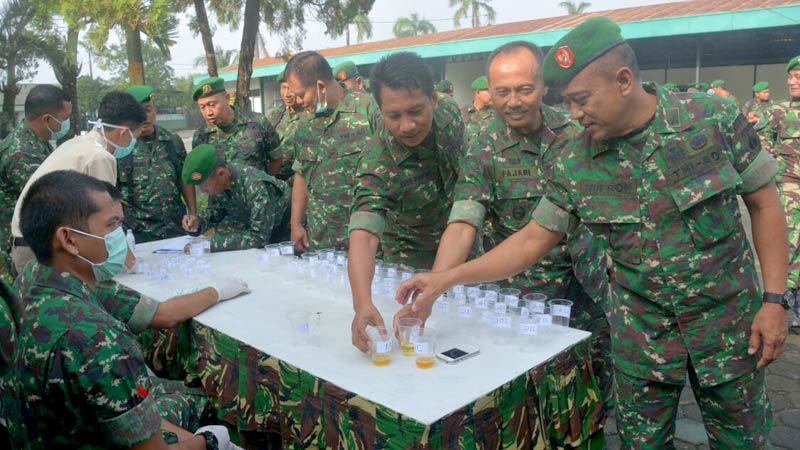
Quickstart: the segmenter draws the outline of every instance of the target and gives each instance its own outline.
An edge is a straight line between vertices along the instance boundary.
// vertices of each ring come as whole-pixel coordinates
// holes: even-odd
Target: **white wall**
[[[471,85],[475,78],[485,74],[485,61],[482,60],[478,61],[447,63],[445,67],[445,78],[450,80],[454,86],[454,98],[459,105],[469,104],[473,99],[473,92],[471,89]]]

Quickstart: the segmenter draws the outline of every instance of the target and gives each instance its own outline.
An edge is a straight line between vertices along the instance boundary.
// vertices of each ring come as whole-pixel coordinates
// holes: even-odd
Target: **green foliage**
[[[88,75],[84,75],[77,78],[77,98],[79,109],[85,113],[90,113],[96,111],[101,99],[105,94],[114,90],[113,86],[105,80],[94,78]]]
[[[402,17],[397,20],[393,28],[393,32],[395,37],[399,38],[412,36],[416,36],[422,34],[436,33],[436,30],[433,24],[423,18],[418,17],[417,13],[413,13],[408,17]]]
[[[565,9],[568,15],[573,15],[580,14],[584,12],[593,5],[589,2],[578,2],[574,0],[569,0],[567,1],[563,1],[559,3],[559,6]]]
[[[481,11],[485,11],[486,19],[486,24],[490,25],[494,23],[496,19],[496,13],[493,7],[489,5],[492,0],[479,1],[481,0],[449,0],[449,7],[459,6],[454,15],[454,27],[460,28],[460,21],[470,15],[471,27],[477,27],[482,25],[481,20]]]

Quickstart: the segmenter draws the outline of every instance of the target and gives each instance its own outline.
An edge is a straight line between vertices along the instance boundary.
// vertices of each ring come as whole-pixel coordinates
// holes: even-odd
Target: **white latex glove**
[[[218,301],[222,301],[230,299],[242,294],[251,292],[250,289],[245,281],[241,279],[232,277],[226,277],[218,280],[211,286],[218,292]]]
[[[231,449],[231,445],[229,434],[227,428],[223,426],[219,425],[211,425],[202,427],[195,431],[194,435],[198,435],[206,431],[210,432],[214,435],[217,440],[219,450],[227,450]]]

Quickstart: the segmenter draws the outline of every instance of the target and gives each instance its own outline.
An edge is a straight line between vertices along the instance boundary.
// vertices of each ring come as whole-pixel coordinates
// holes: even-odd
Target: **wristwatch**
[[[763,302],[780,304],[783,308],[788,310],[794,306],[796,300],[794,292],[792,290],[788,290],[782,294],[769,292],[764,292],[762,300]]]
[[[206,450],[219,450],[219,446],[218,441],[215,435],[210,431],[204,431],[198,434],[205,438],[206,442]]]

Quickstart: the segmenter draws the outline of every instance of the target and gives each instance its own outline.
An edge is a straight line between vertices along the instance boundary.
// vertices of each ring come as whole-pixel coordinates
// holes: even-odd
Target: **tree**
[[[216,57],[217,53],[213,44],[213,36],[215,29],[210,23],[207,12],[211,12],[217,18],[217,23],[227,25],[232,29],[237,28],[240,21],[241,5],[241,0],[210,0],[207,9],[205,0],[182,0],[182,4],[186,7],[190,5],[194,5],[194,14],[190,14],[189,26],[192,31],[194,36],[200,36],[203,43],[207,68],[210,77],[218,76],[218,60]]]
[[[237,64],[238,58],[237,51],[232,49],[224,49],[216,48],[215,51],[214,64],[218,67],[228,67]],[[194,67],[200,67],[207,63],[207,55],[203,55],[195,58],[193,61]]]
[[[567,0],[559,3],[559,6],[565,9],[568,15],[573,15],[580,14],[584,12],[591,7],[591,3],[582,1],[578,2],[574,0]]]
[[[353,19],[352,23],[356,28],[356,37],[357,43],[362,43],[365,39],[369,39],[373,36],[372,24],[367,15],[363,14],[358,14]],[[349,25],[346,29],[346,44],[348,47],[351,43],[350,34],[350,28]]]
[[[398,19],[394,25],[393,30],[395,37],[399,38],[419,35],[424,34],[436,33],[436,30],[433,24],[423,18],[418,17],[417,13],[411,13],[410,17],[403,17]]]
[[[35,16],[35,8],[31,3],[23,0],[9,0],[1,11],[0,26],[0,66],[3,70],[2,75],[3,80],[0,84],[0,90],[3,94],[2,119],[0,125],[0,132],[3,136],[16,125],[15,102],[20,89],[17,82],[33,76],[36,65],[36,52],[41,40],[31,29]]]
[[[104,80],[92,77],[87,75],[84,75],[77,78],[78,108],[85,113],[96,111],[103,96],[109,92],[113,91],[114,87]]]
[[[459,6],[454,15],[454,26],[459,29],[461,20],[465,18],[469,15],[471,19],[471,27],[477,27],[481,26],[481,10],[485,11],[485,14],[487,18],[486,24],[490,25],[494,23],[496,18],[496,13],[493,7],[488,4],[492,1],[490,0],[481,1],[479,0],[449,0],[449,7]]]

